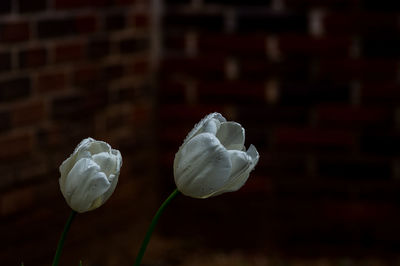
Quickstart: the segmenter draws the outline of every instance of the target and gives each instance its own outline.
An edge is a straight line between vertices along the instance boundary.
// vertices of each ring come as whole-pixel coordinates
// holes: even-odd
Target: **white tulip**
[[[96,209],[102,205],[113,193],[117,184],[122,162],[122,158],[119,151],[111,148],[111,146],[105,142],[95,140],[91,138],[86,138],[76,147],[74,152],[62,163],[59,169],[61,174],[59,181],[61,191],[69,206],[74,210],[80,213]]]
[[[246,152],[244,145],[245,137],[245,130],[241,125],[235,122],[227,122],[225,118],[219,113],[211,113],[200,121],[187,136],[175,156],[174,163],[174,174],[175,182],[179,191],[188,196],[196,198],[205,198],[218,195],[227,192],[236,191],[244,185],[259,159],[259,155],[255,147],[252,144]]]

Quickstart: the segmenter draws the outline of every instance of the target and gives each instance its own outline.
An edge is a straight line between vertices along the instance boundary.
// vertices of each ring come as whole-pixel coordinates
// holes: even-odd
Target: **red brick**
[[[232,34],[228,35],[216,34],[202,34],[198,36],[198,48],[201,53],[219,53],[239,55],[244,55],[248,56],[254,54],[261,55],[265,55],[266,51],[266,36],[261,34]]]
[[[397,15],[393,13],[394,14],[379,13],[357,12],[331,12],[325,16],[323,21],[325,30],[329,34],[357,34],[366,35],[370,34],[377,35],[398,34],[399,32]]]
[[[145,75],[149,74],[150,68],[150,63],[148,59],[149,58],[143,58],[141,59],[133,60],[133,62],[128,64],[127,65],[126,73],[132,75]]]
[[[93,15],[84,15],[86,16],[81,16],[77,17],[75,21],[75,25],[77,33],[84,34],[88,33],[92,33],[96,31],[98,27],[99,24],[97,16]]]
[[[43,149],[50,148],[56,149],[63,145],[64,140],[66,137],[64,128],[61,126],[53,124],[49,125],[50,124],[46,124],[38,129],[37,137],[38,139],[38,143]]]
[[[271,179],[280,178],[284,178],[287,180],[291,178],[306,177],[307,175],[307,171],[306,160],[304,156],[298,155],[293,155],[289,153],[271,152],[266,152],[265,154],[261,154],[260,157],[264,159],[262,161],[261,159],[257,165],[257,169],[260,174],[265,174]],[[257,142],[251,142],[246,135],[246,142],[250,143],[254,143],[259,151],[262,152]],[[263,168],[266,172],[262,172]],[[247,136],[248,129],[246,133]]]
[[[225,103],[229,102],[234,103],[242,102],[248,104],[261,103],[265,103],[265,87],[263,83],[240,82],[240,81],[231,82],[227,81],[228,82],[200,82],[198,85],[198,92],[197,92],[200,102],[209,103]]]
[[[5,160],[12,160],[18,157],[23,157],[27,155],[32,152],[33,144],[34,140],[32,135],[28,133],[14,133],[16,134],[11,134],[4,136],[0,137],[0,144],[2,148],[0,151],[0,159]]]
[[[279,34],[289,32],[306,33],[308,28],[308,18],[304,12],[299,12],[297,13],[288,11],[274,12],[267,12],[260,10],[260,12],[254,13],[246,12],[238,13],[236,24],[236,31],[243,33],[254,32],[264,32],[274,34]]]
[[[393,214],[396,210],[396,207],[391,204],[383,203],[355,202],[357,201],[350,202],[344,201],[339,202],[329,202],[325,203],[323,208],[324,214],[328,218],[333,221],[350,222],[358,222],[363,223],[374,224],[382,222],[385,223],[388,219],[390,220]]]
[[[150,43],[148,38],[137,38],[131,37],[133,38],[128,38],[122,39],[119,43],[120,52],[123,54],[132,53],[138,53],[148,51],[150,48]]]
[[[361,0],[328,0],[324,1],[314,0],[285,0],[285,6],[286,6],[291,9],[295,9],[293,8],[304,10],[302,9],[319,8],[326,8],[330,9],[339,10],[346,9],[344,10],[357,8],[360,1]]]
[[[12,1],[10,0],[5,0],[7,1],[2,1],[0,5],[0,14],[6,14],[10,12],[11,12],[12,5]]]
[[[48,93],[60,91],[65,89],[66,87],[66,74],[62,71],[47,71],[49,72],[40,73],[38,76],[36,85],[37,87],[37,91],[40,93]]]
[[[43,101],[33,101],[28,103],[21,105],[17,107],[13,110],[12,115],[13,122],[16,127],[30,125],[36,125],[40,123],[40,122],[44,122],[45,116],[45,105]]]
[[[109,39],[110,38],[104,37],[96,37],[91,39],[90,38],[87,48],[88,57],[91,59],[96,60],[102,59],[110,54],[111,47],[111,43]]]
[[[70,17],[53,17],[51,18],[47,18],[38,20],[36,24],[37,32],[37,36],[40,38],[52,38],[70,36],[76,34],[77,30],[74,24],[74,18]]]
[[[376,107],[362,107],[340,106],[332,106],[328,105],[326,106],[318,106],[316,109],[317,117],[318,121],[318,125],[323,125],[329,127],[336,126],[345,127],[349,126],[353,127],[358,126],[390,126],[393,121],[392,112],[386,108]]]
[[[12,128],[11,121],[11,115],[9,110],[5,110],[0,112],[0,132],[3,132],[8,130]]]
[[[179,34],[175,35],[166,33],[162,41],[163,41],[163,49],[167,50],[168,51],[172,50],[174,51],[183,53],[185,49],[186,42],[185,37],[183,34]]]
[[[106,6],[110,0],[97,0],[99,1],[93,0],[55,0],[54,6],[58,9],[74,9],[88,7],[92,6],[94,7],[98,6],[99,7]]]
[[[148,13],[136,13],[138,14],[134,14],[132,20],[133,20],[133,24],[135,28],[148,28],[150,24],[150,14]]]
[[[266,57],[251,57],[247,58],[245,57],[239,61],[239,74],[242,79],[257,81],[264,81],[270,78],[282,77],[286,80],[290,80],[303,79],[307,78],[309,74],[309,62],[298,60],[285,61],[278,63],[267,60]]]
[[[161,63],[161,70],[164,75],[171,76],[178,74],[183,74],[190,75],[195,77],[214,78],[223,78],[225,75],[225,59],[221,57],[215,56],[205,56],[191,59],[181,58],[168,58],[164,59]]]
[[[175,147],[176,149],[175,153],[179,147],[183,142],[187,134],[191,129],[189,124],[179,124],[181,125],[176,125],[172,127],[167,127],[160,129],[158,133],[160,142],[163,147]]]
[[[162,103],[175,104],[179,103],[183,104],[185,101],[185,93],[186,87],[184,83],[176,81],[172,81],[164,80],[160,82],[159,89],[159,101]]]
[[[179,124],[188,123],[192,124],[192,127],[198,122],[205,116],[210,113],[215,112],[222,112],[224,108],[220,105],[203,105],[193,106],[182,104],[175,104],[173,105],[168,105],[160,107],[160,118],[159,116],[160,121],[169,123],[170,122],[174,124]]]
[[[301,35],[290,35],[279,35],[279,44],[280,52],[285,56],[307,56],[330,57],[348,57],[350,49],[351,43],[350,37],[346,36],[328,37],[314,38],[309,36]]]
[[[6,22],[0,23],[0,41],[5,42],[19,42],[28,40],[30,37],[30,31],[29,24],[26,22],[21,21],[23,22]]]
[[[105,19],[105,29],[108,30],[112,31],[116,30],[120,30],[126,27],[126,21],[125,14],[121,12],[122,13],[115,13],[107,15]]]
[[[362,104],[385,105],[396,106],[400,100],[400,86],[394,82],[366,82],[361,85],[361,100]]]
[[[74,43],[64,43],[57,45],[54,49],[54,58],[55,62],[59,63],[60,62],[73,62],[78,61],[83,59],[85,55],[85,48],[83,43],[78,43],[72,42]]]
[[[136,0],[114,0],[114,3],[117,5],[129,5],[135,3]]]
[[[369,59],[371,60],[363,59],[333,59],[329,60],[321,60],[319,65],[318,74],[320,78],[324,78],[337,81],[342,80],[348,81],[349,80],[359,79],[363,81],[392,81],[396,80],[397,76],[397,61],[395,60]]]
[[[113,63],[106,65],[101,68],[101,74],[100,76],[102,81],[109,81],[114,80],[120,78],[124,75],[125,71],[125,67],[123,64],[117,63]]]
[[[84,85],[90,83],[94,82],[93,81],[98,79],[100,75],[100,71],[98,67],[95,65],[88,65],[82,67],[76,68],[73,74],[73,79],[74,84],[79,85]]]
[[[12,66],[12,56],[11,52],[0,52],[0,72],[3,72],[10,71]]]
[[[147,124],[151,123],[153,118],[153,106],[150,104],[142,103],[144,104],[136,105],[135,105],[132,111],[132,117],[131,121],[136,125],[140,125]]]
[[[129,123],[131,118],[129,114],[124,113],[126,112],[120,111],[122,112],[115,112],[107,114],[107,115],[105,118],[105,130],[109,131],[110,132],[123,128],[125,124]]]
[[[191,13],[193,14],[174,13],[170,12],[163,15],[162,20],[162,25],[168,28],[173,29],[173,28],[183,30],[211,31],[212,32],[222,32],[224,25],[224,17],[219,13]]]
[[[18,8],[19,12],[23,13],[34,12],[38,12],[43,11],[45,10],[47,5],[47,1],[45,0],[32,1],[28,0],[18,0]]]
[[[290,145],[294,149],[299,145],[303,146],[306,145],[305,147],[310,146],[310,148],[315,147],[322,147],[329,148],[327,147],[340,148],[350,148],[354,145],[355,141],[355,137],[352,132],[348,131],[341,130],[323,129],[301,128],[285,127],[280,127],[275,130],[274,134],[276,143],[278,147],[282,145]]]
[[[303,126],[308,123],[309,115],[309,109],[305,106],[271,106],[268,108],[262,105],[253,105],[249,106],[243,105],[237,107],[237,116],[238,120],[245,121],[250,126],[260,129],[260,128],[275,125],[290,125]]]
[[[46,64],[47,62],[47,53],[46,49],[42,47],[37,47],[39,48],[30,48],[21,50],[18,55],[19,57],[19,67],[22,68],[26,68],[42,66]]]
[[[3,193],[0,197],[0,202],[1,206],[0,215],[4,217],[5,216],[12,214],[25,209],[34,205],[35,203],[34,191],[32,187],[24,187],[26,188],[16,189]]]
[[[257,173],[253,172],[251,177],[241,189],[236,192],[238,197],[245,197],[259,193],[263,194],[264,196],[269,195],[273,195],[274,191],[274,185],[272,180],[270,179],[264,178],[257,176]]]
[[[31,94],[31,80],[29,76],[21,76],[21,77],[6,79],[0,82],[0,102],[7,102],[25,98],[29,97]]]

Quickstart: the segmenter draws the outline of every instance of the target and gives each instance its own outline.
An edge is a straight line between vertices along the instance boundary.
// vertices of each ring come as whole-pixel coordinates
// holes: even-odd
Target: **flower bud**
[[[105,142],[95,140],[91,138],[86,138],[77,146],[72,154],[61,165],[59,169],[61,174],[59,181],[61,191],[69,206],[74,210],[80,213],[96,209],[102,205],[112,194],[117,184],[122,162],[122,158],[119,151],[111,148],[111,146]]]
[[[174,174],[175,182],[179,191],[188,196],[196,198],[205,198],[240,189],[245,183],[258,161],[259,155],[255,147],[252,144],[246,152],[244,145],[245,137],[245,130],[241,125],[235,122],[227,122],[225,118],[219,113],[211,113],[199,122],[187,136],[175,156],[174,163]]]

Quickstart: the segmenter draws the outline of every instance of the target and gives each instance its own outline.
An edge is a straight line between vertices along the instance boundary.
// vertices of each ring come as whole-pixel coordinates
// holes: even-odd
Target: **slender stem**
[[[73,220],[77,213],[76,211],[72,210],[70,215],[64,227],[64,229],[61,235],[53,261],[52,266],[57,266],[59,262],[59,260],[64,244],[65,239],[70,227]]]
[[[137,256],[135,262],[134,266],[140,266],[141,261],[143,257],[152,234],[157,223],[161,215],[166,207],[171,201],[172,199],[176,197],[179,193],[178,189],[175,189],[169,196],[162,204],[154,216],[148,229]]]

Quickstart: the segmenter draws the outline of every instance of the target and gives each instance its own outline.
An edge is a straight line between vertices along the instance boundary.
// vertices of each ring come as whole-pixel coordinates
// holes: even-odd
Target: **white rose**
[[[175,156],[174,163],[174,174],[175,182],[179,191],[188,196],[196,198],[205,198],[218,195],[227,192],[235,191],[242,187],[247,180],[251,171],[253,170],[259,159],[259,155],[255,147],[252,144],[246,152],[244,145],[245,137],[245,131],[240,124],[233,122],[227,122],[225,118],[219,113],[212,113],[201,120],[187,136]]]
[[[110,145],[102,141],[97,141],[91,138],[88,138],[81,141],[81,143],[76,147],[74,152],[62,163],[59,169],[61,174],[59,181],[61,191],[69,206],[74,210],[80,213],[92,210],[101,206],[112,194],[117,184],[122,162],[121,154],[118,150],[112,149]]]

